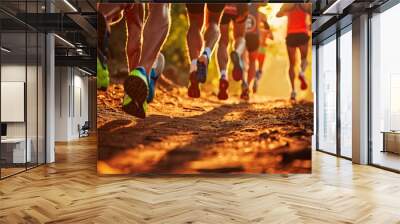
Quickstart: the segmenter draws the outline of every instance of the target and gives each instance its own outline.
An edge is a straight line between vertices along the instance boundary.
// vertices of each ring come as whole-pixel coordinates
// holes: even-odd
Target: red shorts
[[[262,53],[259,52],[257,56],[257,59],[259,63],[263,63],[265,59],[265,55],[266,54]]]

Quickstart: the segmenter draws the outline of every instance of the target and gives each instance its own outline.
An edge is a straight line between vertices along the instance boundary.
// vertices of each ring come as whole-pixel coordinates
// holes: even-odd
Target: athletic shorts
[[[186,6],[187,10],[189,14],[203,14],[204,12],[204,3],[187,3]],[[208,11],[214,13],[218,13],[222,12],[225,6],[225,4],[223,3],[207,3],[206,6]]]
[[[248,14],[248,7],[247,3],[245,4],[238,4],[236,5],[236,9],[237,13],[236,14],[232,14],[224,12],[220,23],[223,25],[229,24],[231,21],[236,23],[240,23],[245,22]]]
[[[260,63],[264,62],[265,58],[265,54],[264,53],[260,53],[260,51],[257,55],[257,61]]]
[[[304,33],[294,33],[292,34],[288,34],[286,38],[286,42],[287,46],[292,47],[299,47],[304,45],[308,43],[309,39],[310,38],[308,34]]]
[[[245,37],[246,43],[246,47],[249,52],[252,52],[258,50],[259,46],[260,46],[259,33],[249,32],[250,33],[246,33]]]

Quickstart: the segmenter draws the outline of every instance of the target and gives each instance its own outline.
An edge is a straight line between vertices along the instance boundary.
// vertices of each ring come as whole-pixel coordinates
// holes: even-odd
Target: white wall
[[[1,67],[2,70],[1,75],[2,73],[1,81],[12,81],[25,82],[25,77],[26,73],[25,69],[25,65],[11,64],[6,64]],[[25,122],[12,122],[8,124],[8,137],[25,137]],[[36,88],[27,88],[27,97],[28,97],[27,101],[28,107],[36,107],[37,103],[36,102]],[[31,80],[29,75],[35,73],[36,76],[36,67],[32,66],[28,66],[27,69],[29,81],[29,87],[34,86],[36,87],[36,80]],[[28,122],[30,122],[37,119],[35,114],[28,113]],[[2,110],[6,110],[8,108],[2,108]],[[28,125],[29,127],[34,125]]]
[[[88,78],[81,72],[78,69],[69,67],[56,67],[56,76],[55,107],[55,141],[68,141],[79,138],[78,125],[83,125],[85,121],[88,121]]]
[[[12,64],[14,65],[9,64],[11,65],[2,65],[1,68],[1,81],[14,81],[25,82],[25,63],[24,65]],[[25,137],[25,123],[23,122],[14,122],[10,123],[7,123],[7,137]],[[7,108],[1,108],[1,110],[5,110]]]
[[[44,86],[43,79],[44,75],[40,66],[38,67],[29,65],[25,68],[25,64],[19,64],[16,63],[12,64],[3,64],[1,67],[1,82],[22,82],[26,83],[26,109],[25,106],[21,110],[26,110],[27,120],[23,122],[7,122],[7,138],[25,138],[25,134],[29,140],[31,149],[32,161],[36,163],[36,158],[40,158],[38,162],[43,163],[44,161],[44,123],[45,125],[44,116]],[[1,110],[6,110],[10,108],[1,108]],[[37,157],[37,152],[40,155]]]
[[[55,70],[55,141],[68,141],[69,126],[68,122],[69,112],[69,105],[68,101],[70,100],[68,95],[69,91],[69,85],[70,81],[69,72],[69,68],[65,67],[56,67]]]

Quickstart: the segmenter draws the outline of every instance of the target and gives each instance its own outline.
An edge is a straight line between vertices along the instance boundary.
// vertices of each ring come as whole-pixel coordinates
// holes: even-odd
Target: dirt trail
[[[121,107],[122,87],[117,85],[111,86],[107,91],[98,91],[98,137],[99,159],[98,168],[99,172],[104,174],[119,173],[266,173],[311,173],[311,140],[313,121],[313,104],[309,102],[300,102],[293,104],[285,100],[268,101],[262,98],[256,98],[249,102],[244,102],[234,99],[224,102],[218,101],[214,95],[208,95],[198,99],[191,99],[186,96],[186,88],[179,87],[163,79],[158,87],[156,99],[150,106],[147,119],[137,119],[122,112]]]

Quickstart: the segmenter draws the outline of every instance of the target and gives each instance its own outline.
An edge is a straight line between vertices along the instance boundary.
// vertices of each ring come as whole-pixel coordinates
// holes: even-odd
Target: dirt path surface
[[[300,102],[293,104],[285,100],[268,101],[261,98],[254,99],[249,102],[243,102],[233,99],[223,102],[217,100],[216,96],[208,95],[198,99],[191,99],[186,96],[186,89],[174,85],[167,80],[161,80],[157,93],[156,100],[151,105],[146,119],[137,119],[122,112],[121,107],[122,87],[114,84],[106,91],[98,91],[98,142],[99,154],[98,171],[102,174],[173,173],[187,174],[196,173],[307,173],[311,172],[311,139],[313,124],[313,104],[309,102]]]

